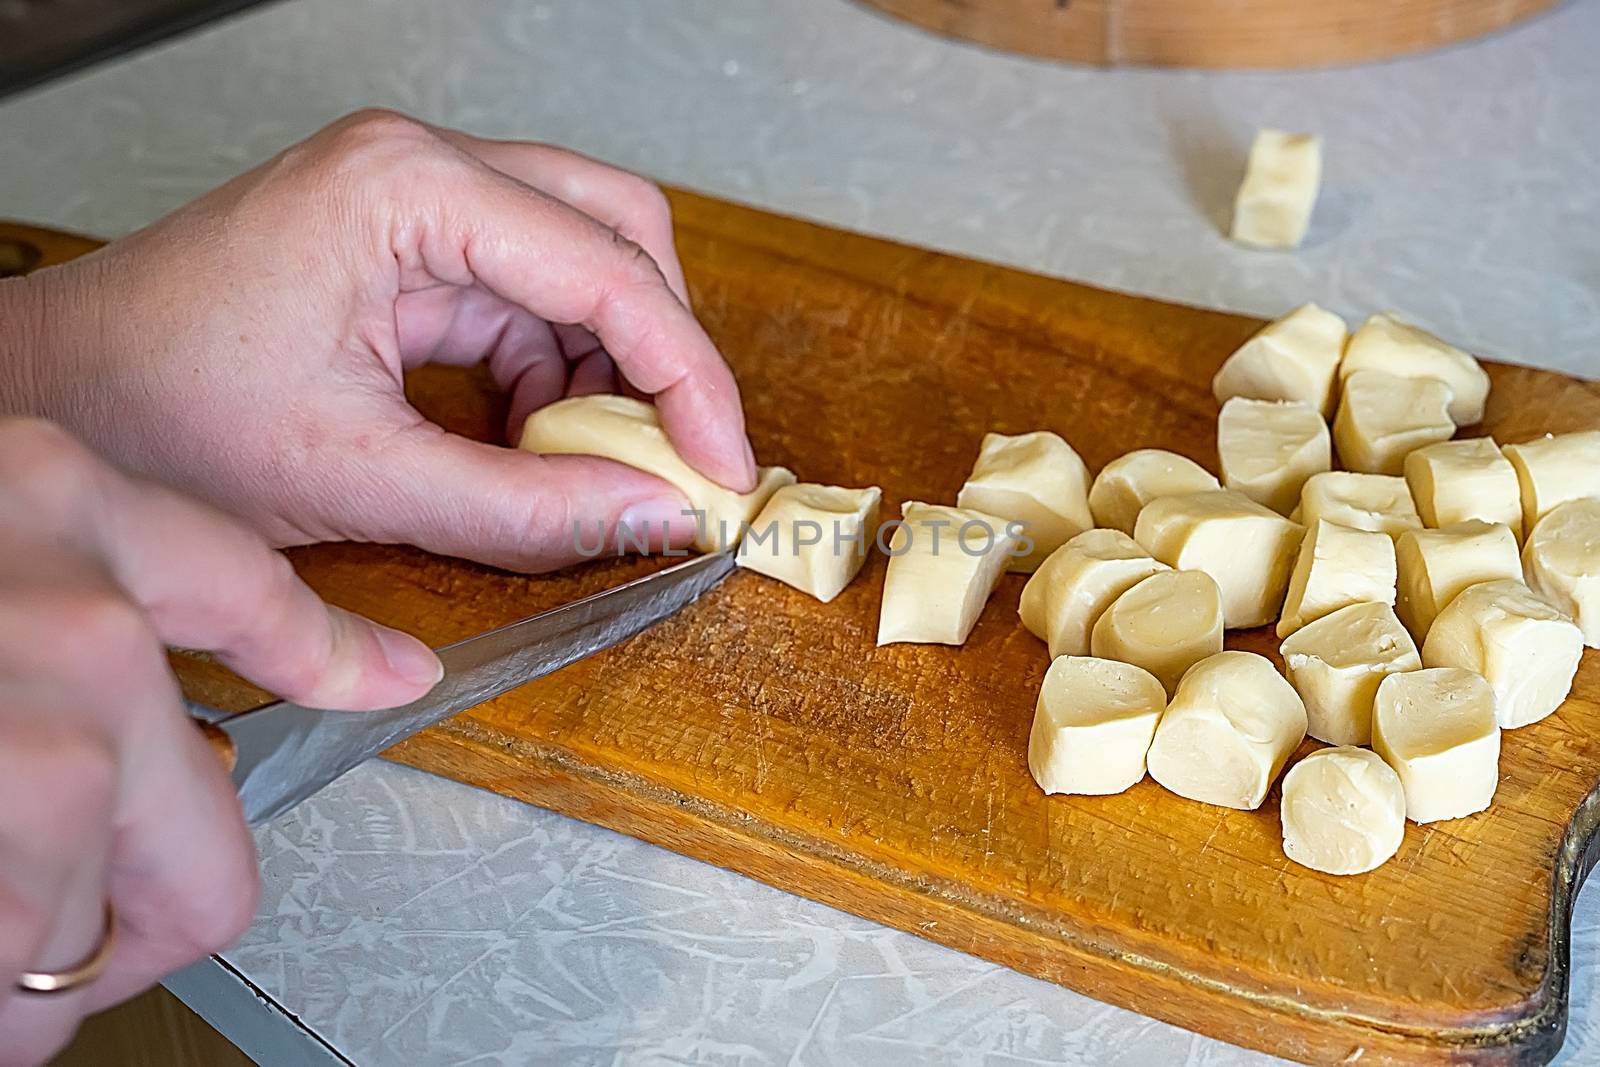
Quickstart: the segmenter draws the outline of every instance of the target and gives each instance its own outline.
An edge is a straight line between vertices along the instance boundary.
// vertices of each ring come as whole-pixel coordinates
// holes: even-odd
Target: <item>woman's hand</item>
[[[379,111],[351,116],[175,214],[83,260],[18,283],[32,323],[19,333],[35,343],[0,364],[0,409],[58,421],[125,469],[181,489],[246,519],[277,546],[333,539],[404,543],[522,570],[546,569],[578,559],[572,523],[670,524],[672,543],[687,543],[695,529],[685,501],[666,483],[621,465],[584,457],[544,457],[464,440],[426,421],[403,397],[402,371],[419,363],[487,363],[512,398],[512,432],[529,411],[564,395],[628,387],[654,396],[669,435],[689,463],[728,487],[747,491],[755,477],[735,380],[688,307],[664,198],[648,181],[546,145],[483,141]]]
[[[67,1040],[80,1018],[149,986],[163,975],[235,941],[253,914],[257,883],[254,848],[222,764],[185,713],[163,649],[167,645],[208,650],[246,677],[301,704],[358,709],[389,707],[415,700],[439,679],[440,662],[416,639],[323,604],[294,574],[284,557],[241,523],[166,489],[133,481],[103,463],[57,427],[38,421],[0,418],[0,1065],[38,1063]],[[107,973],[80,991],[43,995],[15,991],[22,971],[61,971],[90,956],[101,939],[105,901],[111,901],[119,936]]]

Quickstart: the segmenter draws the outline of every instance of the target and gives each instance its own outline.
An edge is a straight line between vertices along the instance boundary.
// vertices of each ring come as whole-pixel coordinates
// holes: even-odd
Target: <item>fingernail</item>
[[[408,634],[386,627],[374,625],[373,629],[385,660],[394,673],[409,683],[433,687],[443,678],[444,668],[437,656],[424,644]]]
[[[753,490],[757,475],[757,466],[751,443],[747,436],[744,441],[744,453],[748,483]]]
[[[648,545],[651,551],[657,551],[663,547],[685,544],[692,540],[697,527],[696,517],[685,500],[677,496],[665,496],[637,501],[626,508],[618,520],[618,536],[611,544],[632,548],[642,542]]]

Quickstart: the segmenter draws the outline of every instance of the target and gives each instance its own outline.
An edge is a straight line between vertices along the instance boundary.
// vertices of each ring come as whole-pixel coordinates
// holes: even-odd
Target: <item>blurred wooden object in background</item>
[[[166,989],[159,986],[123,1004],[85,1020],[73,1042],[50,1062],[50,1067],[255,1067],[255,1061],[240,1051]]]

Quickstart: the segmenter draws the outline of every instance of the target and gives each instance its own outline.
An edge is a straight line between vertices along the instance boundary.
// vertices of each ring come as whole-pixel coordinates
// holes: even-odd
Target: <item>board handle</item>
[[[74,233],[0,219],[0,278],[21,276],[38,269],[64,263],[98,249],[104,242]]]

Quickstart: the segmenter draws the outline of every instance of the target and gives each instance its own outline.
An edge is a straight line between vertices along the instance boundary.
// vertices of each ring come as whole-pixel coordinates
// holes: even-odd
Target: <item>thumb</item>
[[[595,557],[684,547],[693,541],[697,526],[688,501],[669,483],[625,465],[591,456],[547,456],[486,444],[438,430],[408,438],[375,474],[385,491],[364,497],[359,529],[347,531],[360,540],[411,544],[426,550],[523,572],[547,571]]]

